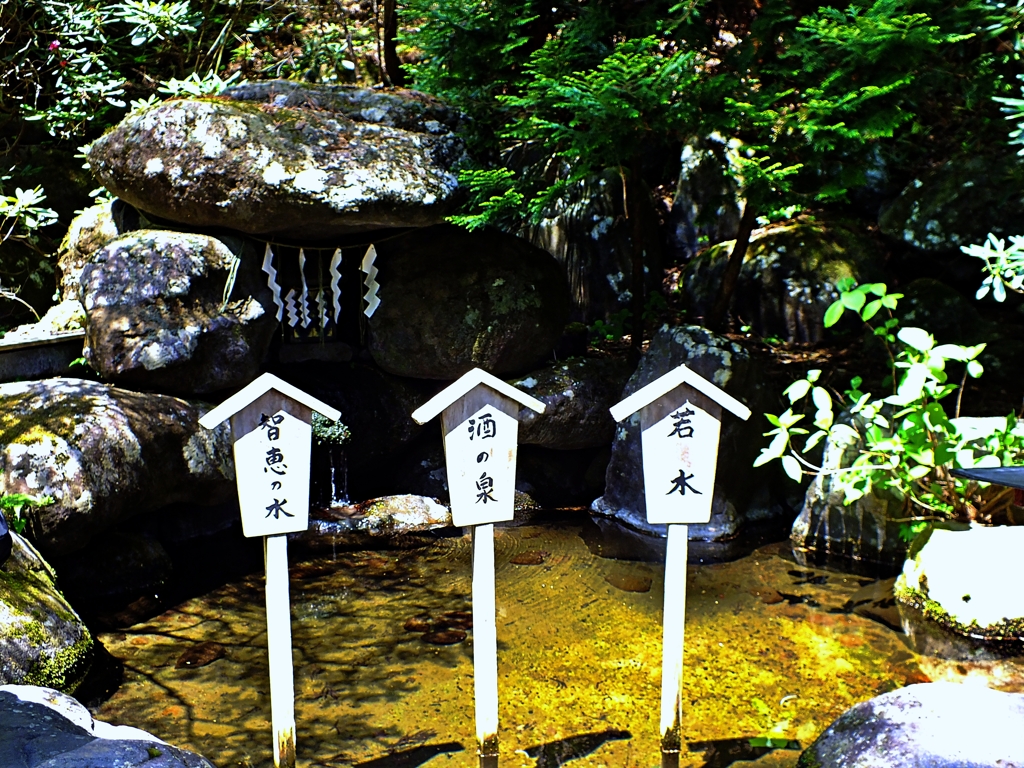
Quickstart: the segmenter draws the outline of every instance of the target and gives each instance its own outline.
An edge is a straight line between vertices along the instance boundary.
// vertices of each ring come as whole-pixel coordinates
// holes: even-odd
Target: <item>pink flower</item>
[[[48,45],[48,50],[52,52],[52,51],[57,50],[60,46],[59,40],[54,40]]]

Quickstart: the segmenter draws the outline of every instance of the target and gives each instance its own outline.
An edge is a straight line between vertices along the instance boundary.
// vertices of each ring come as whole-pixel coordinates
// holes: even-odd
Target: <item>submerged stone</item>
[[[88,630],[57,588],[55,573],[32,546],[17,534],[11,534],[11,554],[5,563],[0,564],[0,685],[23,684],[40,685],[73,692],[89,669],[94,653],[94,641]],[[0,738],[9,725],[5,715],[0,713]],[[0,765],[11,765],[4,758],[0,748]]]
[[[349,86],[321,86],[282,81],[236,86],[217,98],[172,100],[128,115],[119,125],[92,144],[88,157],[94,174],[108,190],[143,211],[194,227],[225,227],[252,234],[321,239],[366,229],[425,226],[441,222],[456,202],[457,171],[467,160],[462,141],[453,132],[459,116],[435,98],[415,91],[366,89]]]

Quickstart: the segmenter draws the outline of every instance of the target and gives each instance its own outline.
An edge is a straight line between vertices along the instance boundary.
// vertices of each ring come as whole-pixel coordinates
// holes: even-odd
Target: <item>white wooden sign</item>
[[[710,519],[715,479],[720,428],[720,419],[687,399],[680,406],[664,417],[642,430],[641,438],[647,517],[651,524],[678,523],[708,523]]]
[[[477,525],[512,520],[514,515],[514,503],[518,421],[492,405],[485,405],[446,434],[444,439],[448,481],[454,524],[458,526]]]
[[[518,423],[516,416],[521,405],[542,413],[546,409],[543,403],[479,369],[473,369],[414,412],[411,417],[421,425],[440,414],[445,444],[447,474],[454,524],[471,527],[473,552],[472,575],[474,682],[475,719],[481,768],[496,768],[498,751],[497,643],[496,639],[493,523],[513,519]]]
[[[244,536],[263,536],[266,574],[266,601],[272,726],[274,733],[274,763],[277,768],[294,768],[296,761],[294,702],[287,547],[287,533],[307,530],[308,520],[312,411],[316,411],[334,421],[340,417],[340,412],[270,374],[265,374],[200,418],[200,425],[212,430],[229,418],[231,423],[236,477]]]
[[[243,480],[237,485],[244,535],[248,537],[277,535],[307,530],[308,523],[310,462],[312,426],[282,409],[274,413],[260,413],[258,427],[234,442],[234,455],[236,475]]]
[[[710,519],[715,481],[722,409],[727,409],[745,421],[750,415],[750,409],[685,366],[681,365],[650,383],[611,408],[612,417],[618,422],[640,411],[641,443],[647,516],[650,523],[667,525],[663,631],[662,688],[660,727],[663,768],[678,768],[681,743],[683,661],[688,523],[707,523]]]

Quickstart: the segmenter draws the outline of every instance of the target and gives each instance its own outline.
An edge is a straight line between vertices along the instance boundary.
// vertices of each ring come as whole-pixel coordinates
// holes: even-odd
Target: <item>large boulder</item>
[[[845,494],[835,489],[832,482],[835,470],[851,465],[860,450],[860,444],[841,444],[826,439],[821,465],[824,471],[813,479],[805,495],[803,506],[792,527],[791,538],[795,556],[804,564],[824,558],[844,561],[850,565],[893,572],[897,571],[907,552],[907,542],[900,537],[900,523],[895,521],[903,517],[903,503],[868,494],[848,505],[844,502]]]
[[[367,344],[375,362],[385,370],[396,375],[428,379],[454,380],[476,366],[496,375],[513,375],[525,372],[548,357],[562,333],[569,311],[569,297],[564,272],[549,254],[516,237],[491,230],[470,232],[446,224],[381,242],[376,245],[380,305],[369,320]]]
[[[835,286],[840,279],[852,277],[861,283],[885,280],[880,268],[882,249],[871,238],[842,223],[827,223],[806,219],[798,219],[781,225],[766,228],[752,237],[736,285],[731,304],[731,314],[763,337],[778,337],[790,342],[820,342],[824,332],[823,319],[825,311],[838,297]],[[712,308],[734,241],[728,241],[707,249],[687,265],[681,279],[683,288],[696,316],[706,316]]]
[[[35,549],[20,536],[11,533],[11,555],[0,567],[0,685],[19,683],[48,686],[72,692],[83,679],[92,661],[94,642],[88,630],[57,588],[55,573]],[[0,740],[8,728],[7,716],[0,716]],[[18,765],[5,761],[0,747],[0,765]]]
[[[763,372],[755,360],[739,345],[697,326],[663,327],[655,335],[637,370],[629,380],[622,394],[624,398],[682,363],[748,405],[755,414],[765,411]],[[727,413],[723,416],[711,521],[706,524],[689,526],[689,539],[714,542],[735,538],[745,523],[769,518],[781,511],[764,495],[754,493],[758,486],[769,487],[775,480],[770,468],[751,468],[762,443],[763,426],[755,416],[744,422]],[[642,466],[640,416],[636,413],[618,425],[607,470],[604,495],[592,504],[592,510],[600,515],[614,518],[639,531],[659,536],[665,535],[665,526],[647,523]]]
[[[967,158],[958,158],[922,174],[911,182],[888,207],[884,208],[879,217],[879,228],[885,234],[927,253],[956,253],[962,245],[983,242],[989,232],[1003,237],[1022,233],[1020,224],[1024,214],[1024,164],[1010,152],[999,154],[980,154]]]
[[[966,530],[934,527],[921,534],[915,541],[894,590],[905,631],[918,653],[964,660],[990,660],[1024,654],[1024,591],[1008,588],[1019,576],[1019,557],[1024,548],[1024,526],[973,527]]]
[[[120,236],[111,209],[112,204],[107,202],[94,205],[78,214],[72,221],[59,249],[57,263],[59,274],[59,297],[61,301],[80,300],[79,291],[81,270],[89,257],[95,252]]]
[[[546,409],[542,415],[526,407],[520,408],[518,439],[520,445],[537,445],[542,447],[563,450],[589,448],[610,445],[616,427],[608,410],[619,400],[623,388],[633,369],[620,358],[572,358],[509,381],[509,383],[545,403]]]
[[[174,747],[142,730],[127,726],[118,726],[95,720],[87,709],[74,699],[50,688],[25,685],[0,686],[0,763],[7,768],[85,768],[94,766],[108,768],[214,768],[213,764],[195,753]]]
[[[422,226],[439,223],[456,202],[457,170],[467,160],[462,142],[453,132],[459,116],[431,96],[411,91],[385,91],[344,86],[320,86],[279,81],[233,87],[217,98],[172,100],[128,115],[119,125],[92,144],[88,157],[94,174],[108,190],[143,211],[194,227],[225,227],[252,234],[319,239],[375,228]]]
[[[796,768],[906,768],[913,766],[932,768],[984,768],[1020,766],[1024,763],[1024,694],[999,692],[979,685],[963,685],[948,683],[928,683],[908,686],[861,703],[846,711],[802,753]]]
[[[257,375],[278,324],[272,298],[259,267],[259,258],[240,241],[233,242],[235,253],[217,237],[142,229],[119,238],[92,254],[82,269],[80,279],[87,330],[85,358],[104,379],[136,387],[180,394],[204,394],[244,385]]]
[[[120,521],[139,513],[179,502],[214,504],[230,500],[235,493],[233,465],[228,427],[211,431],[198,426],[199,407],[169,396],[131,392],[92,381],[60,378],[43,381],[0,384],[0,492],[52,496],[52,504],[30,511],[27,535],[46,553],[62,554],[86,547],[92,537]]]

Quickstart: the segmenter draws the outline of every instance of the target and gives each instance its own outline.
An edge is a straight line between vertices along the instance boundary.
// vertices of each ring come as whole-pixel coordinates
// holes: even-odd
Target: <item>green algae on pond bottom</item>
[[[472,628],[465,643],[433,646],[405,626],[413,618],[440,625],[446,613],[470,611],[470,544],[466,536],[414,551],[362,552],[292,564],[291,575],[298,765],[311,767],[358,764],[423,746],[461,744],[464,750],[427,749],[433,764],[462,768],[476,767],[472,669]],[[573,766],[640,768],[658,764],[663,570],[656,564],[606,560],[590,554],[575,526],[496,528],[497,613],[501,764],[534,767],[540,746],[583,734],[628,731],[632,738],[610,739],[573,762]],[[824,579],[795,579],[779,545],[771,545],[739,561],[689,568],[684,676],[684,741],[697,747],[736,738],[766,736],[808,744],[848,707],[883,692],[925,679],[899,633],[843,609],[864,580],[832,572]],[[93,711],[97,718],[143,728],[173,744],[199,751],[220,767],[271,767],[271,735],[262,575],[254,575],[189,601],[131,629],[99,636],[111,654],[125,661],[125,681],[113,697]],[[175,667],[183,651],[202,642],[222,644],[225,656],[198,668]],[[631,574],[652,581],[648,592],[623,592],[605,578]],[[799,751],[781,749],[747,765],[793,766]],[[516,554],[541,550],[549,553],[542,564],[513,565]],[[683,752],[680,766],[705,766],[704,751]],[[776,599],[797,592],[804,602]]]

